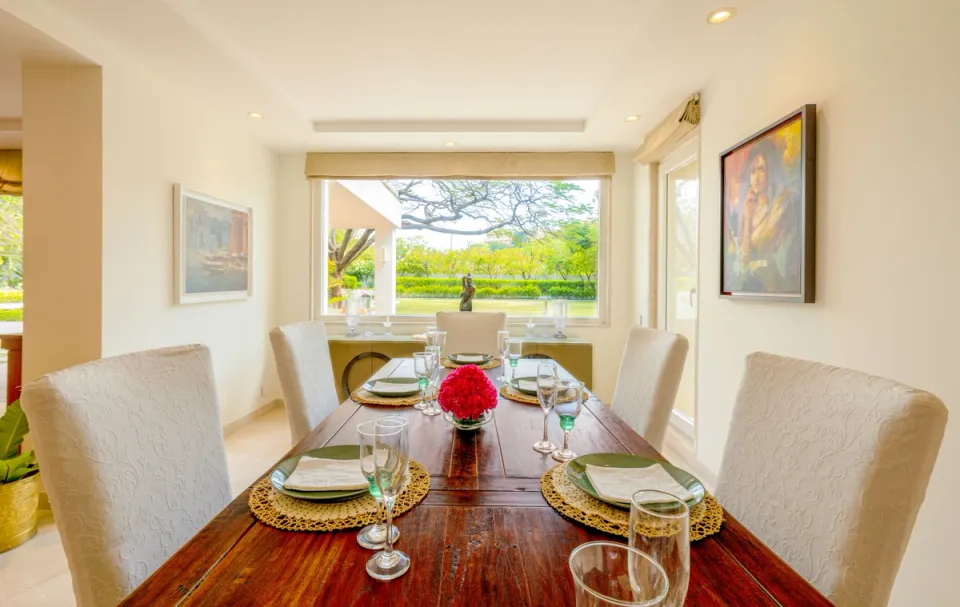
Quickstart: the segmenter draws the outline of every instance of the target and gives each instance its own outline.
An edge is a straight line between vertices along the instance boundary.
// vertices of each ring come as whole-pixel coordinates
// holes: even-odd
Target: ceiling
[[[744,43],[744,34],[764,28],[765,3],[760,0],[737,0],[739,15],[725,25],[709,26],[706,15],[729,0],[488,0],[472,4],[441,0],[344,2],[335,0],[108,0],[32,0],[104,43],[98,51],[124,55],[249,130],[271,147],[281,150],[445,150],[444,141],[457,141],[457,150],[623,150],[636,148],[645,134],[670,110],[705,83]],[[341,121],[377,123],[389,122],[393,131],[403,131],[405,122],[450,121],[477,123],[470,130],[484,131],[484,122],[555,121],[586,124],[581,132],[460,132],[414,126],[422,132],[313,132],[312,121]],[[630,113],[642,116],[636,123],[623,121]],[[249,111],[262,112],[263,120],[249,119]]]
[[[42,61],[75,62],[84,60],[73,51],[7,13],[0,11],[0,149],[18,149],[21,144],[21,133],[18,125],[21,117],[21,66],[24,61]]]

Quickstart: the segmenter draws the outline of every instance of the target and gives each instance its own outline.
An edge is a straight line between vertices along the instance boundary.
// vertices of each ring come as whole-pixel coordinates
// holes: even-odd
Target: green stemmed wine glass
[[[378,487],[375,481],[375,474],[374,455],[377,419],[359,423],[357,429],[359,438],[361,470],[369,484],[368,490],[379,506],[383,507],[383,501]],[[386,526],[380,522],[363,527],[357,536],[358,543],[364,548],[374,550],[383,549],[386,538]],[[398,417],[382,418],[381,424],[394,423],[399,427],[407,424],[406,420]],[[399,537],[399,529],[391,524],[391,538],[394,543]]]
[[[516,339],[509,339],[506,341],[508,358],[510,363],[511,370],[510,374],[512,378],[515,374],[515,370],[522,353],[522,340]]]
[[[557,381],[557,396],[554,410],[559,418],[560,425],[564,432],[564,439],[562,449],[555,450],[552,454],[553,459],[562,462],[567,462],[576,458],[577,454],[569,449],[569,435],[573,428],[576,420],[582,410],[583,404],[582,399],[584,383],[570,378]]]
[[[425,352],[414,353],[414,375],[418,378],[418,382],[420,390],[421,399],[419,407],[414,406],[422,411],[426,410],[426,389],[429,384],[431,376],[431,368],[430,364],[433,354]]]

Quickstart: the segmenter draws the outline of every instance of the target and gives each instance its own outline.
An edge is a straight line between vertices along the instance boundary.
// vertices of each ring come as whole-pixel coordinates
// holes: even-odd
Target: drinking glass
[[[503,330],[497,331],[498,345],[498,350],[497,350],[501,360],[501,375],[496,378],[497,382],[504,383],[507,381],[506,372],[506,362],[508,354],[507,343],[510,335],[509,331]]]
[[[432,355],[426,352],[414,353],[414,374],[418,379],[421,399],[419,403],[414,405],[415,408],[422,411],[426,409],[426,391],[431,375],[430,359]]]
[[[669,589],[669,583],[665,572],[653,558],[639,550],[623,544],[606,541],[596,541],[583,544],[574,549],[568,560],[570,570],[573,575],[577,607],[661,607]]]
[[[689,582],[690,565],[689,510],[685,502],[671,494],[654,490],[641,490],[633,495],[631,501],[629,545],[648,554],[660,564],[666,574],[669,584],[669,591],[663,604],[666,607],[678,607],[684,604]]]
[[[378,420],[371,420],[358,424],[357,429],[359,438],[361,470],[369,484],[368,490],[376,501],[379,507],[383,507],[383,501],[375,481],[375,469],[373,455],[375,444],[375,426]],[[373,550],[383,548],[386,537],[386,527],[382,522],[378,522],[361,529],[357,536],[357,541],[362,547]],[[395,423],[399,426],[404,426],[408,423],[400,417],[391,417],[388,422]],[[396,542],[399,537],[399,530],[393,525],[391,531],[392,541]]]
[[[443,331],[436,330],[427,332],[427,345],[435,346],[439,346],[441,349],[445,348],[445,341],[447,336],[447,332]]]
[[[537,368],[537,394],[539,403],[544,414],[543,439],[533,444],[533,449],[541,453],[551,453],[557,448],[548,438],[548,420],[550,412],[557,402],[557,392],[558,384],[556,363],[540,363]]]
[[[375,482],[380,491],[386,512],[386,529],[392,528],[393,510],[397,497],[405,482],[409,456],[409,434],[406,426],[400,426],[388,420],[377,420],[375,427],[375,443],[373,453],[375,472]],[[383,550],[376,553],[367,561],[366,570],[371,577],[382,580],[394,579],[404,574],[410,568],[410,557],[403,552],[394,550],[392,537],[386,536]]]
[[[508,339],[506,343],[507,347],[507,355],[510,363],[511,371],[511,377],[515,375],[515,370],[522,353],[522,340],[516,339]]]
[[[563,448],[552,452],[553,459],[562,462],[567,462],[577,457],[576,453],[569,449],[569,435],[573,428],[576,420],[582,410],[583,382],[571,379],[566,379],[557,381],[556,402],[554,409],[558,416],[560,425],[564,432]]]
[[[421,411],[422,415],[433,416],[443,413],[436,403],[437,388],[440,372],[441,346],[426,346],[425,352],[430,355],[429,360],[429,381],[427,391],[428,396],[426,405]]]

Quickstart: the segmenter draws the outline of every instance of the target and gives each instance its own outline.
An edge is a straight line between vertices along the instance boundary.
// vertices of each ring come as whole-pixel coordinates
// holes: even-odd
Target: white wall
[[[957,100],[960,95],[960,7],[954,2],[928,0],[909,4],[890,0],[865,3],[818,0],[791,19],[791,28],[772,29],[752,46],[763,50],[730,65],[703,89],[700,278],[700,319],[698,456],[711,470],[718,470],[746,353],[764,351],[845,366],[898,380],[937,393],[953,412],[928,493],[893,593],[891,605],[956,605],[953,591],[954,549],[960,538],[960,519],[954,514],[960,494],[958,419],[960,415],[960,312],[956,263],[960,260],[960,200],[956,186],[956,143],[960,138]],[[809,305],[721,300],[713,294],[719,291],[719,152],[805,103],[819,104],[819,161],[817,267],[817,304]]]
[[[569,327],[568,335],[589,339],[594,345],[594,392],[607,401],[612,395],[627,330],[634,319],[633,267],[634,245],[634,170],[630,153],[617,153],[616,158],[616,171],[612,181],[610,208],[611,273],[606,277],[610,286],[610,310],[609,327]],[[281,156],[280,217],[282,235],[280,247],[282,321],[286,323],[310,319],[309,247],[310,233],[310,193],[304,174],[305,154],[286,154]],[[421,332],[424,326],[396,324],[390,330],[396,334]],[[339,323],[329,331],[344,334],[345,328]],[[525,329],[517,325],[516,332],[522,336]]]
[[[213,117],[197,111],[184,99],[121,65],[105,65],[103,72],[103,356],[162,346],[195,342],[211,347],[224,424],[236,419],[280,394],[267,335],[278,322],[277,231],[278,157],[243,133],[229,132]],[[179,183],[207,194],[252,207],[253,295],[247,300],[179,306],[174,304],[173,183]]]

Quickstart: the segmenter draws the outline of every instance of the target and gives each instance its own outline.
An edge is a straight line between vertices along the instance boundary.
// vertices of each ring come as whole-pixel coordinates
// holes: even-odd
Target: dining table
[[[411,556],[411,569],[393,581],[378,581],[366,574],[365,563],[372,553],[356,543],[357,529],[328,532],[283,531],[257,521],[248,507],[250,487],[239,495],[126,598],[122,605],[247,606],[285,605],[480,606],[574,606],[574,583],[568,567],[569,554],[581,543],[597,540],[627,541],[567,519],[553,509],[541,494],[540,477],[558,462],[531,447],[542,436],[544,415],[539,405],[521,403],[501,397],[491,422],[471,433],[454,428],[441,416],[424,416],[417,409],[361,405],[347,399],[283,458],[324,446],[358,444],[357,424],[386,414],[401,415],[409,421],[411,458],[425,466],[430,476],[430,489],[423,501],[394,521],[401,533],[396,547]],[[691,545],[688,606],[827,605],[831,603],[726,511],[720,531]],[[618,452],[662,460],[662,455],[591,393],[570,435],[570,447],[579,454]],[[412,359],[390,359],[372,378],[413,376]],[[534,375],[539,359],[522,359],[513,371],[515,377]],[[552,413],[548,431],[552,442],[559,445],[563,434]],[[484,371],[493,380],[505,370],[499,367]],[[561,367],[559,376],[570,377]]]

